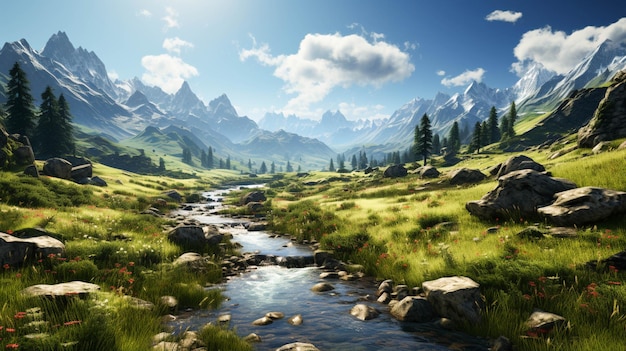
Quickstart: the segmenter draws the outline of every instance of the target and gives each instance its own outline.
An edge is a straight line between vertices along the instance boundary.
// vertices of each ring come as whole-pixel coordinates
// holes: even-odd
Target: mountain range
[[[25,39],[5,43],[0,52],[0,83],[7,84],[9,71],[15,62],[19,62],[30,82],[35,104],[39,104],[39,94],[50,85],[57,95],[63,93],[70,106],[75,123],[84,132],[131,145],[155,148],[163,138],[169,138],[182,146],[194,145],[194,156],[211,147],[219,157],[229,157],[244,163],[248,160],[275,162],[278,167],[290,161],[306,169],[320,169],[328,166],[328,161],[339,153],[357,152],[364,147],[372,152],[371,157],[376,157],[385,152],[403,150],[411,145],[415,126],[425,113],[430,117],[434,133],[445,136],[455,121],[466,131],[486,119],[492,106],[496,107],[500,116],[508,110],[511,102],[515,101],[520,115],[551,111],[576,90],[605,83],[618,71],[626,68],[626,45],[605,41],[566,75],[556,75],[538,65],[530,67],[514,86],[504,89],[493,89],[480,82],[472,82],[463,92],[452,95],[439,93],[431,99],[416,97],[397,109],[390,117],[383,119],[350,121],[339,111],[326,111],[319,120],[306,119],[292,115],[286,116],[280,113],[268,113],[257,123],[248,117],[239,115],[226,94],[217,97],[206,104],[196,96],[186,81],[175,94],[169,94],[157,87],[147,86],[138,78],[123,81],[110,79],[105,65],[96,54],[81,47],[75,48],[65,33],[61,31],[52,35],[41,52],[33,49]],[[0,89],[0,103],[7,101],[2,88]]]

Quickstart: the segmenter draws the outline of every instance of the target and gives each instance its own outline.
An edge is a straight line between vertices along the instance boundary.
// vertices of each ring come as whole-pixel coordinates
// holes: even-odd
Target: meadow
[[[253,180],[267,183],[265,214],[272,230],[301,240],[317,241],[322,249],[332,250],[339,259],[362,266],[367,275],[415,286],[427,280],[456,275],[468,276],[480,284],[485,304],[482,321],[474,325],[457,325],[463,331],[490,338],[506,335],[518,350],[623,350],[623,340],[626,335],[626,281],[623,273],[614,267],[589,268],[586,263],[611,256],[626,247],[626,218],[617,218],[578,228],[575,238],[535,238],[519,235],[526,226],[549,227],[535,218],[505,218],[482,222],[465,211],[465,202],[479,199],[498,184],[493,177],[474,185],[451,186],[441,179],[422,179],[411,173],[405,178],[383,178],[380,172],[369,174],[357,171],[350,173],[310,172],[304,178],[293,173],[259,177]],[[107,181],[108,187],[79,186],[71,182],[43,177],[36,179],[9,172],[0,173],[0,232],[12,233],[24,228],[41,227],[65,242],[66,255],[48,257],[16,267],[0,267],[0,349],[41,350],[147,350],[153,343],[153,336],[165,330],[161,316],[187,309],[212,309],[223,301],[218,290],[204,288],[222,280],[220,265],[203,275],[193,274],[171,264],[184,250],[165,239],[172,220],[139,213],[151,206],[166,214],[180,204],[163,196],[164,190],[178,190],[189,202],[201,192],[221,185],[252,181],[234,171],[198,171],[195,177],[184,179],[139,175],[96,164],[93,172]],[[570,179],[580,186],[590,185],[626,191],[626,149],[593,155],[589,150],[574,150],[551,160],[553,152],[573,149],[571,139],[550,149],[523,153],[546,167],[555,176]],[[86,299],[75,298],[62,301],[27,298],[19,292],[34,284],[81,280],[98,284],[102,290]],[[241,340],[229,326],[211,325],[197,332],[207,349],[251,350],[253,346]],[[562,315],[568,321],[566,325],[543,335],[528,331],[524,323],[535,308]],[[437,166],[442,173],[464,166],[484,171],[513,155],[487,149],[482,154],[468,155],[456,166]],[[174,312],[158,301],[168,294],[180,301]],[[153,310],[138,308],[129,296],[157,304]],[[236,251],[210,253],[214,263]],[[237,203],[243,192],[232,192],[229,202]],[[170,335],[167,340],[177,341],[178,336]]]

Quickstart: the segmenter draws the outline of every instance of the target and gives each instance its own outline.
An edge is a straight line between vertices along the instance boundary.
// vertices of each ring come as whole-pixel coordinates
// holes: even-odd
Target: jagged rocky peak
[[[140,91],[136,90],[124,103],[126,106],[133,107],[149,104],[150,102],[146,96]]]
[[[222,95],[212,100],[209,104],[209,109],[216,115],[220,115],[224,114],[233,116],[237,116],[237,113],[226,94],[222,94]]]
[[[46,44],[42,52],[43,55],[52,58],[63,57],[69,54],[73,54],[76,49],[70,41],[68,37],[65,32],[60,31],[57,33],[52,35]]]
[[[340,125],[349,124],[345,116],[338,110],[335,112],[328,111],[323,114],[321,119],[321,123],[324,124]]]

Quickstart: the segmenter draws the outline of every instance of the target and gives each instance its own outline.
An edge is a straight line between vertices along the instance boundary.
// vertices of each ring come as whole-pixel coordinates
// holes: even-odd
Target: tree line
[[[30,83],[20,65],[17,61],[8,73],[10,77],[6,87],[7,95],[7,100],[5,104],[6,111],[0,111],[0,118],[9,133],[25,136],[29,138],[34,152],[37,156],[44,157],[60,156],[75,153],[76,147],[73,133],[72,118],[68,102],[62,93],[57,99],[51,87],[47,86],[41,96],[42,100],[38,110],[34,106],[34,100],[31,94]]]

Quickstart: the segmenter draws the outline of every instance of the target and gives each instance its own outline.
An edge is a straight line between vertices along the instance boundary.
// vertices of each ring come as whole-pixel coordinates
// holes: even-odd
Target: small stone
[[[269,312],[267,313],[266,313],[265,317],[267,317],[273,320],[281,319],[284,318],[284,313],[280,312]]]
[[[311,289],[312,291],[317,292],[323,292],[328,291],[336,289],[335,288],[332,284],[324,282],[322,282],[314,285]]]
[[[303,323],[303,319],[301,314],[297,314],[297,315],[291,317],[287,320],[289,324],[296,326],[300,325]]]
[[[261,326],[268,325],[272,323],[273,323],[273,319],[265,316],[263,317],[258,319],[252,322],[253,325]]]

